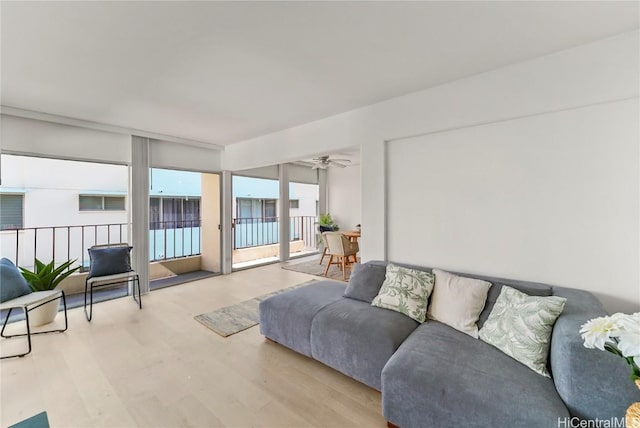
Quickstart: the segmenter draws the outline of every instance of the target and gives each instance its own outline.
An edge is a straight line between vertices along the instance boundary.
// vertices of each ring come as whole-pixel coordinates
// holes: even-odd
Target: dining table
[[[358,242],[358,241],[361,236],[361,231],[357,230],[353,230],[351,231],[347,231],[341,232],[352,242]]]

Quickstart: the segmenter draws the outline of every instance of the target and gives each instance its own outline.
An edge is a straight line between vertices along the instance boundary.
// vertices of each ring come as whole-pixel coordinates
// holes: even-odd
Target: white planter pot
[[[53,322],[58,312],[59,307],[60,303],[60,298],[55,300],[47,303],[29,312],[29,323],[31,327],[35,327],[44,325]]]

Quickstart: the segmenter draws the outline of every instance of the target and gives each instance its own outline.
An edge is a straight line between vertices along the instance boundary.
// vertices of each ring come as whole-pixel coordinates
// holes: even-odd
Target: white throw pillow
[[[553,325],[563,309],[567,299],[555,296],[545,297],[531,296],[507,286],[503,286],[500,294],[488,318],[479,333],[480,339],[490,344],[545,377],[551,377],[546,367]]]
[[[492,284],[486,281],[458,276],[442,270],[432,269],[435,276],[435,284],[427,314],[428,318],[441,322],[473,337],[478,339],[478,328],[476,324],[485,305],[488,291]]]

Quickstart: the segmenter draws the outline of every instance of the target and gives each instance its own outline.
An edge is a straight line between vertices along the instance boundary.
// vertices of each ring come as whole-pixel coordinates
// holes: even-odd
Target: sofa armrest
[[[627,408],[631,403],[640,399],[640,394],[629,377],[630,370],[625,361],[608,352],[585,348],[579,331],[582,324],[593,318],[607,314],[599,301],[590,293],[581,290],[554,288],[554,295],[567,298],[563,313],[557,320],[553,330],[550,355],[550,367],[557,391],[572,415],[586,420],[619,418],[623,417]]]

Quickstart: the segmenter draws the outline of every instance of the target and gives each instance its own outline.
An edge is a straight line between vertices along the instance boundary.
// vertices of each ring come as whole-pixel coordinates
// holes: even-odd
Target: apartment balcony
[[[124,223],[106,224],[74,225],[7,229],[0,231],[0,253],[13,261],[16,265],[33,270],[35,257],[47,263],[54,259],[57,265],[76,258],[80,270],[63,281],[59,286],[67,293],[70,307],[82,305],[85,282],[90,263],[88,249],[92,246],[124,242],[128,241],[130,224]],[[150,253],[150,286],[151,290],[213,275],[215,273],[202,270],[201,263],[202,250],[201,237],[201,220],[193,220],[158,222],[152,223],[149,233]],[[101,301],[126,296],[128,292],[126,284],[95,291],[95,301]]]
[[[0,230],[0,255],[11,259],[16,265],[33,270],[35,257],[46,263],[54,260],[57,265],[76,258],[80,271],[66,278],[59,286],[68,294],[71,306],[81,305],[86,277],[90,264],[88,250],[91,246],[127,242],[131,225],[127,223],[97,224],[19,228]],[[203,229],[215,227],[211,224],[202,224],[202,219],[155,222],[150,223],[149,238],[150,284],[151,290],[181,283],[215,274],[203,268]],[[233,251],[234,269],[279,260],[279,219],[275,217],[233,219]],[[290,218],[289,226],[291,239],[290,250],[291,258],[317,252],[316,216],[296,216]],[[96,291],[96,301],[125,296],[128,291],[125,286]]]
[[[233,267],[237,269],[280,260],[279,245],[280,217],[253,217],[251,218],[239,218],[233,219],[232,243],[233,247]],[[316,223],[318,219],[314,216],[291,216],[289,220],[290,252],[289,257],[297,257],[317,253],[318,236]]]

